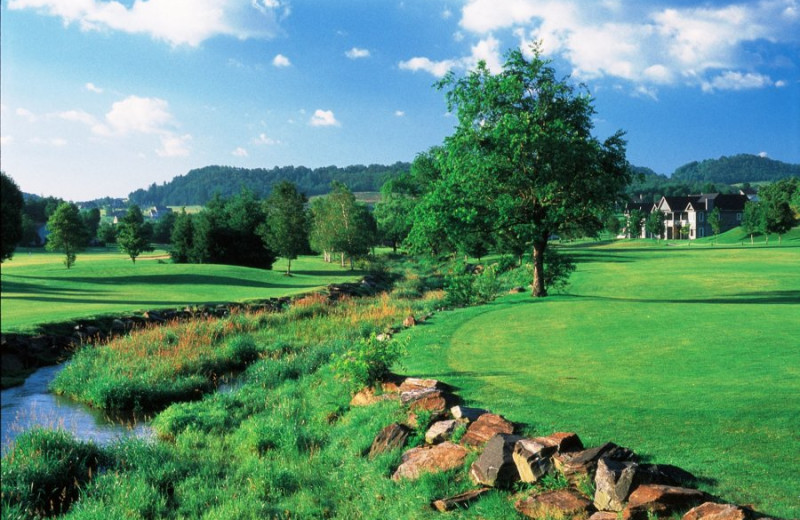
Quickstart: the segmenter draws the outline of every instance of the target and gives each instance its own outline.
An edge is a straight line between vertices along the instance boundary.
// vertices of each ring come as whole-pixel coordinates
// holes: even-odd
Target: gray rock
[[[536,482],[551,471],[553,467],[552,456],[556,451],[556,447],[543,444],[533,439],[520,439],[515,445],[512,456],[522,481],[528,483],[532,483]]]
[[[595,482],[594,506],[600,511],[622,511],[631,492],[639,485],[642,472],[637,464],[633,462],[624,462],[603,458],[598,461]]]
[[[429,428],[425,435],[425,441],[429,444],[437,444],[450,438],[457,424],[456,420],[437,421]]]
[[[470,468],[470,476],[475,483],[493,487],[508,487],[519,480],[519,473],[513,459],[514,445],[520,440],[519,436],[507,434],[497,434],[487,442],[481,454]]]

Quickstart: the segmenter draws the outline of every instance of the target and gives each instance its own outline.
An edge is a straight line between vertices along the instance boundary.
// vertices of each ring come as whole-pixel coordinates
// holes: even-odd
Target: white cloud
[[[38,116],[29,110],[25,108],[19,107],[21,108],[17,108],[15,112],[17,116],[21,117],[27,120],[28,122],[33,123],[38,120]]]
[[[192,138],[192,135],[186,134],[181,136],[170,134],[161,136],[161,147],[156,150],[157,155],[161,157],[181,157],[188,156],[190,152],[188,145]]]
[[[47,138],[33,137],[29,142],[33,144],[39,145],[43,145],[55,147],[62,147],[67,145],[68,141],[66,139],[59,137],[51,138]]]
[[[85,89],[91,92],[98,93],[103,93],[105,89],[98,87],[91,82],[87,82],[85,85]]]
[[[763,151],[759,153],[758,156],[762,158],[766,158],[768,157],[768,153],[765,151]]]
[[[273,66],[280,68],[288,67],[292,65],[291,64],[290,59],[285,56],[281,54],[277,54],[272,61]]]
[[[13,136],[9,135],[5,135],[7,136],[0,136],[0,145],[7,145],[13,142],[14,140]]]
[[[235,156],[238,157],[248,157],[249,154],[248,154],[247,150],[241,147],[238,147],[230,153]]]
[[[455,60],[433,61],[426,57],[415,57],[405,61],[401,61],[398,67],[402,70],[409,70],[414,72],[421,71],[427,72],[437,77],[442,77],[459,63]]]
[[[80,110],[71,110],[57,113],[57,115],[60,118],[69,121],[78,122],[84,124],[88,126],[93,126],[97,124],[96,118],[92,115],[84,111]]]
[[[489,36],[488,38],[481,40],[471,48],[472,52],[471,57],[467,59],[465,65],[469,68],[475,67],[479,61],[484,61],[491,72],[496,74],[502,71],[502,61],[499,48],[500,42],[493,37]]]
[[[405,116],[405,112],[401,110],[396,110],[394,114],[397,117],[403,117]]]
[[[125,32],[146,34],[155,39],[165,41],[174,46],[179,45],[197,46],[204,41],[218,35],[232,36],[240,39],[257,38],[270,38],[279,33],[279,21],[289,15],[289,9],[276,0],[134,0],[131,6],[117,1],[81,0],[11,0],[7,3],[10,9],[34,9],[43,14],[60,17],[66,25],[77,23],[82,30],[113,30]]]
[[[268,136],[264,133],[262,133],[257,137],[252,140],[253,144],[271,146],[280,144],[280,141],[274,139]]]
[[[776,85],[753,69],[755,51],[747,44],[754,41],[781,42],[798,42],[800,33],[800,14],[796,0],[761,0],[718,6],[707,4],[700,6],[665,7],[663,3],[636,3],[629,0],[607,0],[591,3],[574,0],[468,0],[461,11],[460,28],[488,43],[493,32],[510,29],[518,36],[522,50],[528,52],[531,42],[541,42],[544,55],[562,57],[573,65],[572,74],[581,80],[608,77],[627,80],[650,89],[655,86],[680,85],[699,86],[704,89],[731,88],[760,88]],[[723,70],[748,70],[741,78],[719,76]],[[473,56],[481,52],[480,44],[472,50]]]
[[[336,126],[342,126],[336,119],[332,111],[326,110],[317,109],[312,116],[309,122],[311,126],[319,127]]]
[[[353,48],[345,52],[346,57],[353,60],[359,59],[366,58],[370,57],[370,51],[367,49],[365,49],[354,47]]]
[[[759,88],[774,85],[771,79],[767,76],[755,73],[744,73],[733,71],[727,71],[715,77],[710,81],[702,83],[702,89],[707,92],[711,92],[715,90],[742,90]]]
[[[133,132],[148,134],[163,134],[170,133],[168,127],[173,125],[173,117],[169,110],[167,101],[157,98],[145,98],[133,95],[114,103],[111,109],[105,116],[105,124],[94,125],[93,131],[100,135],[123,135]]]

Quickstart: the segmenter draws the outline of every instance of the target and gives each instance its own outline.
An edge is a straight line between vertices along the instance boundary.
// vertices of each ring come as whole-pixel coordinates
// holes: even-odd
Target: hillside
[[[223,166],[209,166],[192,170],[187,173],[159,186],[155,183],[146,189],[137,190],[128,195],[131,201],[141,206],[150,205],[178,206],[185,205],[203,205],[218,191],[224,198],[237,194],[245,187],[261,197],[268,195],[274,184],[283,181],[289,181],[297,185],[299,190],[309,196],[323,194],[330,191],[331,182],[336,181],[347,185],[350,190],[361,192],[378,191],[385,181],[409,171],[410,163],[398,162],[392,165],[354,165],[343,168],[331,166],[312,169],[301,166],[275,167],[271,169],[258,168],[252,169]]]
[[[726,184],[749,183],[767,181],[774,181],[793,176],[800,176],[800,165],[787,163],[780,161],[754,155],[741,154],[728,157],[724,156],[717,159],[708,159],[700,162],[694,161],[677,168],[670,177],[674,181],[722,183]]]

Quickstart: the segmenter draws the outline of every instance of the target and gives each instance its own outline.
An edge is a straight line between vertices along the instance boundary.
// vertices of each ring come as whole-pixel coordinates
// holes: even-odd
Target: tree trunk
[[[544,278],[544,256],[547,245],[547,241],[534,241],[533,256],[534,266],[532,292],[532,297],[543,297],[547,296]]]
[[[341,253],[341,260],[340,264],[343,269],[345,266],[345,257],[344,253]]]
[[[287,269],[286,274],[287,276],[291,276],[291,259],[287,259]]]

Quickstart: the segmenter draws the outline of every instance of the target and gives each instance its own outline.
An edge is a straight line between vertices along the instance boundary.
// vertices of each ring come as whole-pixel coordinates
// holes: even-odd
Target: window
[[[742,213],[736,213],[736,220],[737,222],[741,222],[742,218]]]
[[[704,214],[703,212],[699,212],[697,215],[698,221],[700,222],[704,222]]]

